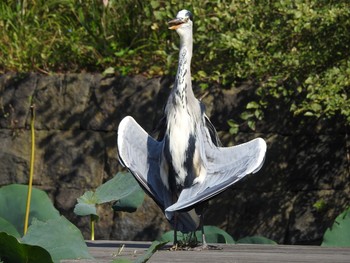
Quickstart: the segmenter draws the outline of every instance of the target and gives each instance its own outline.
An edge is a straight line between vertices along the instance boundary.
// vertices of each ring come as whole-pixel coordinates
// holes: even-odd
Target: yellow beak
[[[182,19],[177,18],[175,19],[174,19],[168,22],[169,27],[168,28],[172,30],[175,30],[181,26],[181,24],[185,23],[186,21]]]

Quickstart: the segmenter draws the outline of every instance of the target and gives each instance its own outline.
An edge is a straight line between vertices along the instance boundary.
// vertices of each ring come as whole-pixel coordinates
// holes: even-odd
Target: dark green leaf
[[[219,243],[234,244],[235,242],[231,235],[230,235],[225,231],[215,226],[204,226],[204,230],[207,243]],[[164,233],[159,240],[162,242],[174,242],[174,231],[169,231],[165,233]],[[195,232],[196,238],[198,240],[202,240],[202,232],[203,231],[199,230]],[[179,240],[183,240],[187,236],[178,231],[177,234],[177,239]]]
[[[13,185],[4,186],[0,188],[0,216],[15,226],[18,232],[22,235],[23,233],[26,204],[28,186],[24,185],[13,184]],[[44,191],[37,189],[33,188],[31,202],[30,212],[29,223],[35,218],[43,221],[60,217],[59,213],[53,205],[50,199]]]
[[[117,201],[114,205],[114,209],[117,211],[124,211],[131,212],[135,210],[139,206],[142,204],[144,196],[144,192],[130,173],[118,173],[117,175],[97,188],[96,192],[88,191],[82,196],[78,198],[78,202],[75,207],[74,212],[78,215],[82,216],[89,215],[93,215],[97,216],[96,205],[104,203],[113,201]]]
[[[225,231],[215,226],[204,226],[204,231],[207,243],[219,243],[234,244],[235,242],[231,235],[230,235]],[[201,240],[202,238],[202,232],[200,231],[196,231],[196,235],[198,240]]]
[[[238,244],[278,244],[274,241],[269,239],[262,236],[253,236],[249,237],[245,237],[235,242]]]
[[[240,115],[241,119],[246,120],[247,120],[253,117],[254,115],[254,113],[246,111],[244,112]]]
[[[336,218],[332,226],[325,232],[321,246],[342,247],[350,247],[350,208],[348,208]]]
[[[255,131],[256,126],[256,122],[254,120],[250,119],[249,119],[247,123],[249,128],[254,131]]]
[[[0,232],[0,262],[9,263],[48,263],[53,262],[51,256],[48,251],[43,248],[39,246],[25,244],[21,244],[15,237],[3,232]]]
[[[139,188],[127,196],[116,201],[112,206],[115,211],[122,211],[132,213],[130,212],[135,212],[139,206],[143,203],[144,197],[144,191],[140,188]]]
[[[34,220],[32,224],[28,229],[27,234],[23,238],[23,243],[31,245],[37,245],[42,247],[46,249],[51,255],[55,263],[65,259],[90,259],[92,258],[88,251],[88,249],[81,233],[72,223],[62,216],[62,217],[54,219],[49,220],[45,222]]]
[[[253,101],[251,102],[249,102],[246,107],[246,109],[256,109],[260,108],[260,106],[257,102]]]
[[[159,239],[158,241],[163,242],[174,242],[174,231],[167,231],[166,233],[162,234],[162,235]],[[177,236],[178,240],[181,240],[183,237],[182,233],[179,232],[181,231],[177,231]]]
[[[123,258],[119,258],[114,260],[110,263],[133,263],[133,261]]]
[[[98,216],[97,213],[96,206],[93,204],[79,203],[79,200],[74,209],[74,213],[80,216],[82,216],[93,215]]]
[[[231,119],[227,121],[228,125],[230,126],[229,133],[233,135],[238,133],[239,129],[239,124],[238,124],[234,121]]]
[[[20,235],[14,225],[13,225],[9,222],[3,218],[0,217],[0,232],[4,232],[17,238],[20,238]]]
[[[132,175],[133,174],[127,173],[122,173],[120,172],[114,177],[113,178],[97,188],[95,193],[97,197],[98,202],[96,203],[100,204],[108,202],[113,201],[119,200],[127,196],[135,191],[139,189],[141,189],[139,185]]]
[[[143,263],[148,261],[154,253],[165,245],[167,244],[167,242],[155,241],[154,241],[148,249],[145,254],[136,259],[137,260],[133,263]]]
[[[92,215],[97,215],[96,206],[95,206],[98,202],[99,201],[97,197],[94,192],[90,191],[86,191],[82,196],[77,199],[78,203],[76,205],[74,209],[74,213],[81,216]]]

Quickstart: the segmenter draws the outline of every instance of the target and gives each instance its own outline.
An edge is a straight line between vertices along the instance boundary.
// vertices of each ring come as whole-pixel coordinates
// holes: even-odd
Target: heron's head
[[[182,31],[182,29],[192,29],[192,26],[193,16],[191,12],[187,10],[182,10],[180,11],[179,11],[175,19],[172,20],[168,22],[169,28],[169,29],[173,30],[177,30],[177,32]]]

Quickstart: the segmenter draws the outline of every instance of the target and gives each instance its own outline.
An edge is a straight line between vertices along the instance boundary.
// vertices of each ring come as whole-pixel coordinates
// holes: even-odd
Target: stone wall
[[[36,152],[34,185],[46,191],[60,212],[77,225],[83,232],[84,236],[88,237],[88,218],[77,217],[73,212],[76,199],[87,190],[94,189],[123,169],[118,162],[117,149],[117,128],[120,121],[125,115],[131,115],[150,133],[160,117],[171,86],[172,78],[167,77],[150,79],[141,76],[129,77],[104,77],[98,74],[74,74],[45,76],[37,74],[4,74],[0,78],[0,185],[15,183],[27,184],[29,169],[30,147],[30,96],[35,104]],[[227,146],[247,141],[259,136],[268,142],[267,160],[259,173],[249,176],[210,202],[206,215],[206,224],[214,224],[228,231],[235,239],[250,235],[263,235],[282,244],[319,244],[326,229],[338,214],[350,204],[350,185],[349,141],[347,128],[342,120],[335,119],[328,121],[292,117],[288,112],[288,105],[274,103],[265,113],[265,120],[257,124],[256,132],[252,134],[243,121],[241,125],[241,132],[235,136],[229,135],[227,120],[238,116],[247,103],[254,95],[254,87],[247,82],[234,89],[228,90],[213,86],[207,91],[195,90],[196,95],[203,98],[209,116],[220,133],[223,144]],[[160,210],[149,197],[136,213],[114,213],[108,205],[99,206],[100,219],[96,229],[96,239],[153,240],[163,232],[170,229]]]

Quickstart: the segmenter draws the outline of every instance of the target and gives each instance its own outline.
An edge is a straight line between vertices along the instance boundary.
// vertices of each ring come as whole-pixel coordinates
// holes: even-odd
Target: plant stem
[[[95,223],[95,217],[92,215],[90,215],[91,230],[91,240],[95,240],[95,233],[94,229]]]
[[[34,163],[35,157],[34,159],[35,151],[35,130],[34,126],[35,116],[35,106],[31,104],[31,120],[30,124],[31,132],[31,149],[30,166],[30,170],[28,188],[27,200],[25,217],[24,228],[24,235],[27,233],[29,218],[32,189],[33,176],[34,170]]]

